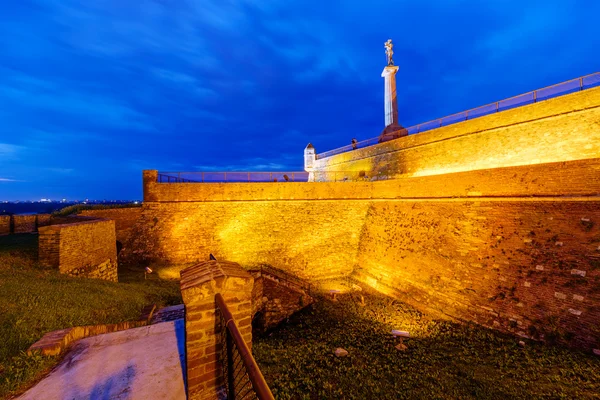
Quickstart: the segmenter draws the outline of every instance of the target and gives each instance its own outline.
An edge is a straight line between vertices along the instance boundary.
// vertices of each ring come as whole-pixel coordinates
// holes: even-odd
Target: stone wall
[[[314,171],[347,171],[352,172],[365,171],[369,179],[384,177],[441,175],[454,172],[597,158],[600,153],[600,130],[597,125],[600,118],[600,87],[555,98],[401,138],[380,144],[316,160],[314,166]]]
[[[11,233],[11,216],[9,215],[0,215],[0,235],[7,235]]]
[[[193,263],[203,259],[211,252],[219,259],[233,260],[245,266],[268,264],[288,271],[301,277],[320,278],[349,274],[356,262],[358,242],[369,202],[339,202],[331,200],[318,202],[302,201],[206,202],[145,202],[141,217],[135,229],[129,249],[123,249],[123,257],[129,261],[134,259],[140,262],[164,261],[177,264]]]
[[[36,222],[38,217],[34,213],[34,215],[12,215],[13,225],[13,233],[31,233],[36,232],[37,228]]]
[[[574,199],[540,199],[428,201],[396,201],[374,202],[369,209],[360,243],[358,265],[355,275],[358,279],[379,290],[400,298],[420,308],[426,308],[437,313],[474,321],[492,327],[537,339],[554,340],[561,338],[577,347],[598,347],[600,343],[600,330],[597,324],[600,316],[600,202],[597,198]]]
[[[59,225],[52,225],[39,228],[39,256],[40,264],[44,266],[58,268],[60,272],[68,275],[103,279],[117,282],[117,264],[115,226],[114,221],[99,219]]]
[[[116,239],[125,245],[127,241],[132,228],[141,214],[141,207],[131,207],[129,208],[120,208],[97,210],[83,210],[77,214],[79,215],[104,219],[110,219],[115,221]]]
[[[52,223],[51,218],[52,218],[51,214],[37,214],[37,226],[39,227],[43,226],[47,226],[51,224]]]
[[[293,314],[313,303],[314,301],[308,294],[289,285],[261,276],[255,277],[252,295],[253,300],[252,303],[253,331],[259,333],[263,333],[276,326],[280,323],[288,318]]]
[[[600,348],[600,229],[600,157],[600,87],[411,136],[317,161],[321,171],[371,171],[372,176],[395,176],[394,180],[292,183],[164,184],[156,182],[157,171],[144,171],[144,204],[141,216],[132,231],[135,242],[130,255],[141,260],[159,260],[181,263],[194,262],[210,253],[248,266],[265,263],[308,279],[352,275],[379,290],[443,316],[466,319],[519,335],[557,341],[584,348]]]

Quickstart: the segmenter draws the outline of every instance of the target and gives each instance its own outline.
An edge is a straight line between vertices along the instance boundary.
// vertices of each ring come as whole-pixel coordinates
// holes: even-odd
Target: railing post
[[[294,172],[292,172],[292,182],[295,182]]]
[[[465,121],[468,119],[468,115],[469,111],[468,109],[465,113]]]
[[[496,102],[496,112],[500,111],[499,110],[499,102]]]
[[[583,77],[580,77],[579,80],[580,87],[580,91],[583,90]]]
[[[178,172],[178,182],[181,182],[181,172]]]
[[[533,102],[536,103],[537,101],[537,90],[533,91]]]
[[[228,173],[224,172],[224,182],[227,182],[227,174]]]
[[[248,172],[248,182],[250,182],[250,172]]]

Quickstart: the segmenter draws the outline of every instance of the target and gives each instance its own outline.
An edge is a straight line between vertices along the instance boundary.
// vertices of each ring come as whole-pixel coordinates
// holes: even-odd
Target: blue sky
[[[391,37],[394,43],[400,123],[409,126],[600,70],[600,26],[595,19],[600,13],[600,2],[579,0],[387,1],[150,0],[146,1],[100,0],[3,0],[0,21],[0,200],[52,198],[141,199],[141,169],[170,171],[273,170],[301,171],[303,148],[311,141],[319,153],[348,144],[353,136],[360,140],[377,136],[383,128],[383,79],[379,76],[385,64],[384,41]]]

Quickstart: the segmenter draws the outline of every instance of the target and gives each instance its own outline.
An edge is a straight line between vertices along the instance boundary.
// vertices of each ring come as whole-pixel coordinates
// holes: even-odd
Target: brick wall
[[[37,216],[35,215],[12,215],[13,225],[13,233],[29,233],[36,232],[37,228],[36,224]]]
[[[369,178],[376,176],[425,176],[472,170],[597,158],[600,153],[600,130],[597,125],[600,118],[600,87],[551,99],[541,102],[474,119],[357,150],[317,160],[314,166],[315,171],[366,171]]]
[[[136,242],[130,255],[146,260],[162,260],[185,263],[204,258],[208,253],[249,266],[266,263],[309,279],[353,274],[364,283],[440,315],[462,318],[524,336],[562,342],[585,348],[600,348],[600,331],[597,325],[600,315],[600,178],[600,129],[600,87],[434,130],[318,161],[322,170],[374,171],[398,179],[375,181],[368,180],[348,182],[204,184],[156,184],[157,171],[144,171],[144,204],[141,217],[133,229]]]
[[[420,308],[427,308],[435,312],[478,322],[485,325],[525,336],[550,340],[560,337],[574,346],[597,348],[600,343],[600,330],[597,325],[600,315],[600,200],[591,198],[575,201],[568,199],[555,198],[551,199],[456,201],[396,201],[374,202],[370,207],[361,238],[356,277],[379,290],[401,298]]]
[[[368,202],[341,203],[331,200],[320,202],[298,201],[212,202],[161,202],[145,203],[140,220],[136,226],[129,249],[123,249],[123,256],[126,260],[151,261],[160,260],[178,264],[195,262],[206,258],[211,252],[219,259],[233,260],[245,266],[267,264],[284,269],[303,277],[320,278],[350,273],[356,261],[358,242],[368,206]]]
[[[51,223],[51,214],[37,214],[37,225],[38,227],[50,225]]]
[[[52,225],[39,228],[39,249],[40,265],[58,268],[61,273],[77,276],[117,281],[117,263],[115,226],[113,220],[94,220],[60,225]]]
[[[222,332],[225,328],[221,323],[222,310],[217,308],[215,302],[215,294],[221,293],[245,343],[250,347],[252,343],[251,312],[252,289],[254,278],[235,263],[227,262],[207,261],[181,271],[181,291],[186,310],[186,364],[188,399],[217,399],[220,387],[224,385],[222,360],[220,355],[224,346]]]
[[[0,235],[7,235],[11,233],[11,216],[9,215],[0,215]]]
[[[107,219],[115,220],[116,239],[125,244],[127,241],[132,228],[141,214],[141,207],[133,207],[129,208],[120,208],[100,210],[83,210],[77,215]]]
[[[501,168],[373,182],[231,184],[156,184],[151,171],[146,171],[145,194],[154,201],[146,201],[134,236],[136,257],[182,263],[204,258],[209,253],[250,266],[265,263],[310,279],[347,275],[353,271],[358,278],[380,290],[442,315],[469,319],[504,330],[533,337],[553,338],[560,336],[573,345],[587,347],[600,345],[593,319],[598,317],[597,269],[600,262],[599,204],[600,182],[594,173],[600,168],[600,159],[573,161]],[[543,270],[534,268],[548,262]]]

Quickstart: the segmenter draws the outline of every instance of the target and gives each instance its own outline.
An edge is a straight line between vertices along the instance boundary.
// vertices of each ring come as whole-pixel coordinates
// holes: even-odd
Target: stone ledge
[[[77,340],[92,336],[135,328],[148,325],[156,308],[156,304],[145,307],[139,320],[135,321],[129,321],[113,324],[109,324],[82,326],[73,327],[46,333],[43,337],[28,348],[27,352],[28,356],[35,352],[39,352],[43,355],[48,356],[55,356],[60,354],[72,343]]]

